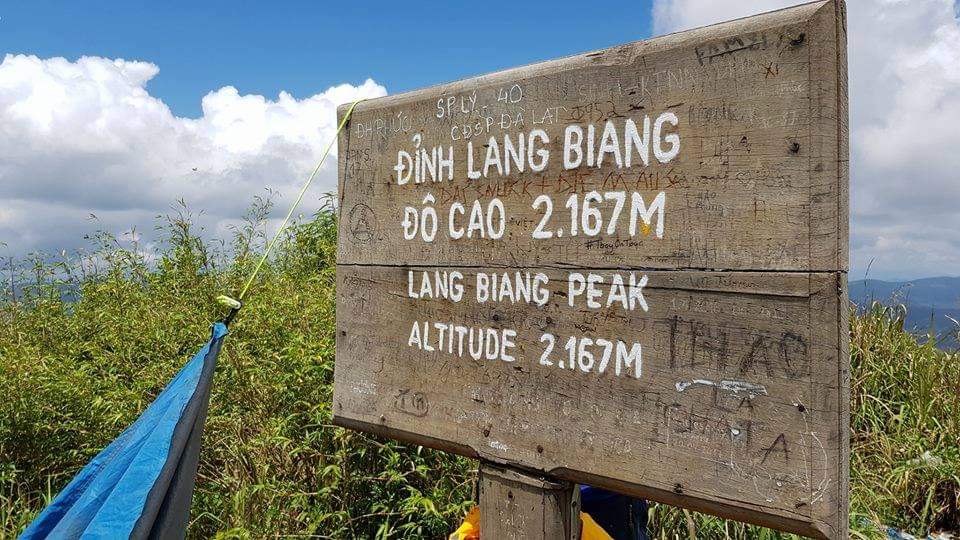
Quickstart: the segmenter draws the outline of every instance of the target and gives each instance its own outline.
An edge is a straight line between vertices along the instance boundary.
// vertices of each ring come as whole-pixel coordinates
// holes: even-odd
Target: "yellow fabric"
[[[460,527],[449,536],[449,540],[479,540],[480,518],[480,514],[479,507],[475,506],[469,512]]]
[[[480,540],[480,512],[479,507],[474,506],[470,511],[459,528],[450,535],[448,540]],[[581,513],[581,540],[613,540],[592,518],[589,514]]]
[[[594,521],[590,515],[586,513],[581,513],[581,521],[582,525],[581,532],[581,540],[612,540],[612,537]]]

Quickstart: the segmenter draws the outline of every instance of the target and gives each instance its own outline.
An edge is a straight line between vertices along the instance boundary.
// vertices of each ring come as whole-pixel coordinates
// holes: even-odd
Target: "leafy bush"
[[[259,538],[283,532],[332,538],[442,537],[451,531],[471,504],[476,462],[424,448],[389,441],[330,426],[334,355],[336,221],[333,212],[327,211],[291,228],[227,339],[214,384],[190,526],[190,537]],[[186,208],[162,222],[164,243],[148,254],[136,243],[96,234],[92,251],[50,265],[37,256],[17,281],[31,284],[0,305],[0,540],[19,532],[80,468],[139,414],[208,336],[210,322],[223,315],[214,297],[238,289],[264,243],[263,224],[271,203],[259,198],[229,246],[203,243],[191,228],[191,217]],[[852,321],[853,406],[852,521],[863,537],[875,536],[868,522],[893,524],[919,534],[935,528],[957,528],[960,520],[960,364],[954,356],[919,343],[902,330],[902,313],[879,307]],[[658,538],[687,538],[694,530],[700,538],[784,538],[788,535],[654,504],[650,520]]]

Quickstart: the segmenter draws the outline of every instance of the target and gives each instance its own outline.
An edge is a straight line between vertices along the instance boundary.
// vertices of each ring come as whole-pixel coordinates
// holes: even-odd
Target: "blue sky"
[[[503,1],[467,2],[419,1],[415,3],[373,2],[337,2],[334,7],[323,2],[175,1],[55,2],[36,0],[6,3],[0,10],[0,51],[72,59],[86,55],[149,61],[160,66],[160,73],[147,85],[150,93],[166,102],[177,116],[200,116],[200,97],[225,85],[233,85],[243,94],[258,94],[273,98],[283,89],[298,97],[310,96],[340,82],[359,83],[370,77],[394,93],[537,61],[642,39],[651,33],[651,1],[605,1],[604,9],[592,9],[588,3],[567,0],[545,3]]]

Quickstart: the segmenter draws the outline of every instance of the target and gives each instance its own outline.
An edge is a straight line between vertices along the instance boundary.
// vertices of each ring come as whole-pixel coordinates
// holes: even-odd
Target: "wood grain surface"
[[[481,512],[480,531],[482,537],[508,540],[553,540],[560,539],[579,540],[581,536],[579,488],[569,482],[557,481],[484,463],[479,470],[479,489],[482,508]]]
[[[846,294],[848,194],[845,13],[843,5],[830,0],[361,103],[339,141],[340,191],[335,422],[349,427],[715,514],[820,538],[846,538],[849,440],[849,372]]]

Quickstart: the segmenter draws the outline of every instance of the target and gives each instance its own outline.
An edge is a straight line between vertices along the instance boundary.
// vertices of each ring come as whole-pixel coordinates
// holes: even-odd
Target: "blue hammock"
[[[189,509],[196,477],[200,443],[208,406],[212,377],[227,328],[222,322],[213,326],[211,339],[183,368],[139,418],[116,439],[88,463],[24,532],[20,539],[184,538],[189,517]]]

